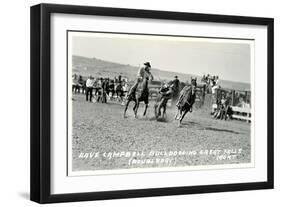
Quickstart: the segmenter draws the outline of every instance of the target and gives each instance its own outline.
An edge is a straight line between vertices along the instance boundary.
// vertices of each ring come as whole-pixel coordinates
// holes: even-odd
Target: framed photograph
[[[273,100],[273,19],[269,18],[187,13],[159,11],[46,4],[31,6],[31,200],[42,203],[94,200],[202,193],[273,188],[273,117],[274,113]]]

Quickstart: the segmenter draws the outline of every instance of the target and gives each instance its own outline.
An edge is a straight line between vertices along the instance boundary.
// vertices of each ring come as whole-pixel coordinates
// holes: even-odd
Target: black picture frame
[[[274,123],[274,58],[274,20],[269,18],[221,15],[188,13],[161,11],[127,9],[64,5],[48,4],[40,4],[31,7],[31,34],[30,38],[31,46],[31,54],[30,58],[31,66],[31,129],[31,146],[30,159],[31,163],[30,186],[30,200],[40,203],[47,203],[62,202],[95,200],[158,196],[218,192],[263,189],[272,189],[274,185],[274,149],[273,145]],[[51,145],[50,141],[51,119],[50,109],[51,105],[51,92],[50,49],[50,33],[51,29],[50,16],[53,13],[61,13],[121,17],[147,18],[158,19],[218,23],[245,24],[250,25],[262,25],[267,26],[267,71],[268,77],[267,94],[268,92],[267,102],[268,106],[267,111],[267,181],[265,182],[256,182],[232,184],[212,185],[177,187],[145,189],[99,192],[91,192],[68,194],[50,194],[51,184],[50,174],[51,166],[50,155]]]

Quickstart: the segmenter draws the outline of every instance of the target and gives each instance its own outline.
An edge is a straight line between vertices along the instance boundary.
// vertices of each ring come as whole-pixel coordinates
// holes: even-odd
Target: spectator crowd
[[[128,91],[129,87],[129,84],[126,78],[122,79],[121,75],[113,79],[100,77],[94,77],[90,75],[90,76],[85,79],[80,75],[74,74],[72,77],[72,92],[75,93],[81,93],[85,94],[86,100],[87,101],[91,102],[95,101],[96,102],[107,103],[107,100],[115,98],[119,101],[123,101],[124,97]]]

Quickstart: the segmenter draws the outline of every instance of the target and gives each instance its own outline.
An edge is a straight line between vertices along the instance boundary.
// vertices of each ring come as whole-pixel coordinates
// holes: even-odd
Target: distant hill
[[[81,74],[83,76],[87,76],[91,75],[95,77],[107,77],[112,78],[116,77],[120,75],[129,79],[130,80],[135,80],[137,72],[139,68],[135,66],[117,63],[99,59],[95,58],[90,58],[78,56],[73,55],[72,60],[72,65],[73,73]],[[191,77],[196,77],[200,81],[201,77],[197,75],[188,74],[159,70],[161,69],[152,68],[155,80],[171,80],[176,74],[182,82],[186,82],[187,80],[190,81]],[[220,85],[224,88],[234,89],[239,90],[250,90],[250,84],[223,80],[220,80]]]

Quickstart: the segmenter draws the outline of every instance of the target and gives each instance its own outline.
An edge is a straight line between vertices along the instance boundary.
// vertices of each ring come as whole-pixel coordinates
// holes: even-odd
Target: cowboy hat
[[[144,65],[150,67],[151,67],[150,62],[145,62]]]

